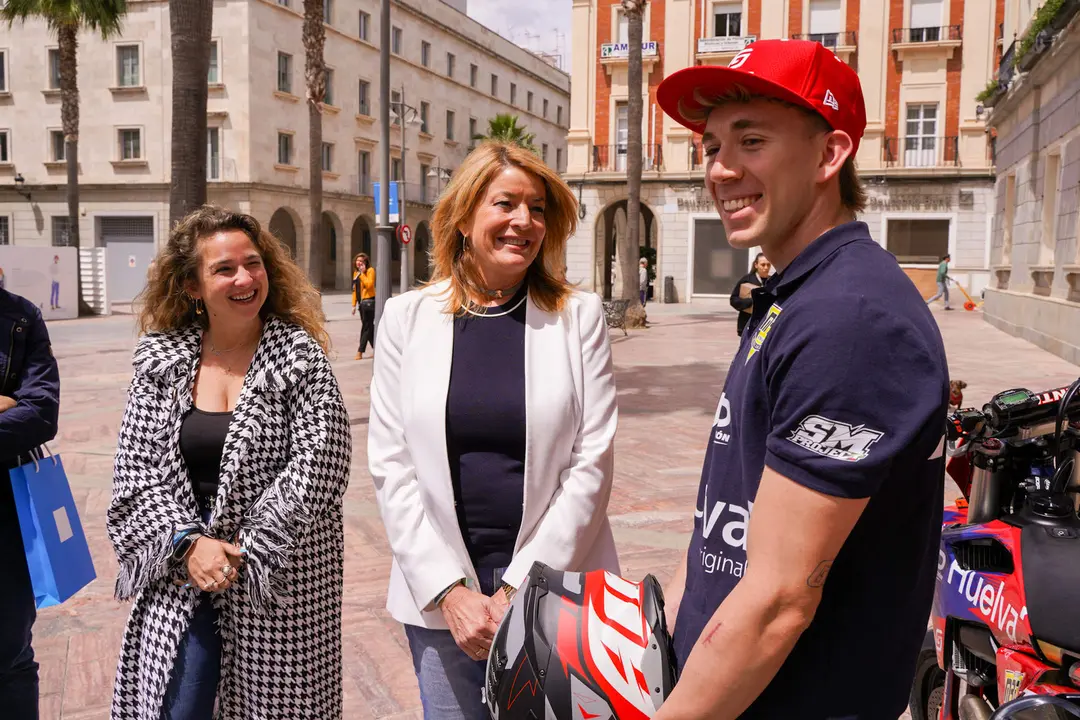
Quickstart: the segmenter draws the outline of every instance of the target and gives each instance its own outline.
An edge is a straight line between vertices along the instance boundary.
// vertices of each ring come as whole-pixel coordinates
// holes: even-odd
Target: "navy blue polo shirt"
[[[943,505],[943,438],[949,391],[946,358],[938,327],[920,294],[892,256],[872,240],[865,223],[851,221],[816,238],[788,267],[753,292],[754,312],[725,381],[708,442],[687,562],[687,582],[675,629],[676,657],[683,664],[709,619],[745,573],[747,526],[765,465],[803,486],[832,496],[870,500],[833,564],[816,614],[774,679],[742,718],[823,718],[896,719],[905,707],[932,600]]]

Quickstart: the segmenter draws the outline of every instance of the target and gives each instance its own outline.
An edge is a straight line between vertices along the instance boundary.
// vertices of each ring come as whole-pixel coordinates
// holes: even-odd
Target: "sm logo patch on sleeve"
[[[845,462],[858,462],[868,455],[871,446],[883,437],[884,433],[861,425],[854,426],[817,415],[812,415],[803,419],[788,438],[793,443],[820,455]]]

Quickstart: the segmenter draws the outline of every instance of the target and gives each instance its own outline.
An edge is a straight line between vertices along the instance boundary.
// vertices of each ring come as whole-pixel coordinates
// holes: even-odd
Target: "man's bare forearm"
[[[684,594],[687,572],[687,563],[685,552],[676,567],[675,574],[664,590],[664,596],[665,614],[669,632],[673,632],[680,605]]]
[[[769,684],[791,651],[812,616],[813,610],[800,605],[798,601],[786,601],[783,596],[766,587],[753,587],[744,579],[725,600],[707,624],[684,665],[677,686],[655,716],[656,720],[724,720],[738,718]]]

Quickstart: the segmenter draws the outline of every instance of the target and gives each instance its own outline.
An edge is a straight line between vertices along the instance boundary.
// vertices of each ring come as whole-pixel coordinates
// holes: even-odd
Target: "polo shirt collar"
[[[840,248],[856,240],[870,237],[868,226],[862,221],[852,221],[834,227],[811,242],[791,263],[785,270],[774,275],[765,285],[766,289],[774,293],[797,281],[814,270],[824,260]]]

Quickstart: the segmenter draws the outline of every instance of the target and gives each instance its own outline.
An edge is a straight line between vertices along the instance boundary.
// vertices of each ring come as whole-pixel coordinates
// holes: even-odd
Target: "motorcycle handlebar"
[[[998,394],[980,410],[975,408],[955,411],[948,416],[947,437],[953,441],[986,430],[988,435],[1002,435],[1023,426],[1028,426],[1054,421],[1070,386],[1035,393],[1025,390],[1010,390]],[[1080,415],[1080,393],[1074,393],[1065,414],[1067,423],[1071,416]],[[1014,398],[1018,394],[1028,395],[1025,401],[1008,403],[1004,400]]]

